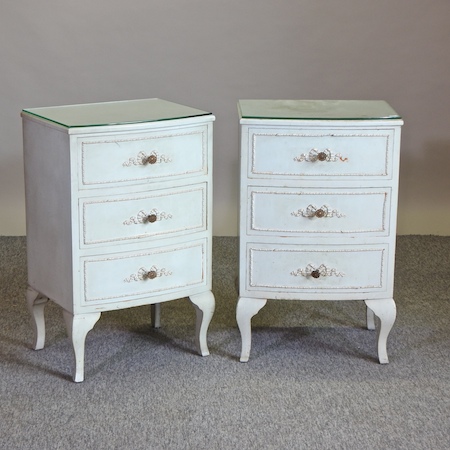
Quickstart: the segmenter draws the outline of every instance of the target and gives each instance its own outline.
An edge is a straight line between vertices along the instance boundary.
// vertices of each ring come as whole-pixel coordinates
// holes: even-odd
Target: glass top
[[[200,116],[210,115],[211,113],[159,99],[154,98],[150,99],[84,104],[26,109],[23,109],[24,112],[61,125],[69,128],[75,127],[100,126],[139,123],[177,119]]]
[[[297,120],[301,119],[306,120],[325,120],[329,119],[336,120],[355,120],[378,119],[400,119],[401,117],[384,101],[378,101],[370,100],[366,101],[358,100],[239,100],[238,106],[241,118],[248,119],[272,119]]]

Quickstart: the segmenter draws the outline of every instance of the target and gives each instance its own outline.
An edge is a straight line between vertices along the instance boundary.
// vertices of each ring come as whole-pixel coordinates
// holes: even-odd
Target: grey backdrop
[[[0,235],[25,235],[25,221],[20,112],[21,108],[92,102],[159,97],[215,113],[214,235],[235,235],[237,230],[238,152],[238,124],[236,101],[241,98],[368,99],[386,99],[404,118],[398,230],[400,234],[450,234],[450,178],[447,173],[450,166],[450,2],[446,0],[184,0],[79,0],[72,2],[57,0],[1,0],[0,16]]]

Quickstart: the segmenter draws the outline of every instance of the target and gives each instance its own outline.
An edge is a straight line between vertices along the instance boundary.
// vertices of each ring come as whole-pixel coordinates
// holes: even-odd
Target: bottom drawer
[[[205,269],[207,253],[206,240],[202,240],[168,247],[156,248],[138,252],[111,254],[82,258],[82,268],[83,272],[82,285],[84,293],[82,302],[86,305],[120,302],[134,298],[166,294],[205,284]]]
[[[304,245],[293,246],[249,243],[247,247],[247,283],[246,290],[251,291],[257,291],[287,293],[318,293],[362,292],[380,291],[386,289],[386,282],[387,246],[381,245],[359,246],[312,246]]]

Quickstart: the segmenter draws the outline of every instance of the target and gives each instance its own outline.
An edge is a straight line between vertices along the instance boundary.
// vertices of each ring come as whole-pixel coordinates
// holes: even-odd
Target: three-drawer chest
[[[251,319],[269,300],[364,300],[367,307],[367,327],[375,329],[375,315],[381,320],[378,329],[378,356],[380,363],[388,363],[386,345],[388,335],[395,321],[396,310],[393,293],[398,186],[401,118],[387,103],[380,101],[241,100],[238,105],[240,117],[240,187],[239,298],[236,314],[242,339],[241,362],[248,362],[251,346]]]
[[[210,113],[159,99],[128,101],[29,109],[22,110],[23,126],[27,224],[28,289],[27,298],[35,330],[34,349],[43,348],[45,339],[44,308],[49,298],[61,306],[75,356],[74,382],[84,379],[84,352],[86,335],[100,318],[101,312],[149,304],[154,327],[160,326],[160,303],[189,296],[197,312],[196,337],[198,350],[201,355],[209,354],[205,335],[214,311],[214,299],[211,289],[212,222],[212,125],[215,117]]]

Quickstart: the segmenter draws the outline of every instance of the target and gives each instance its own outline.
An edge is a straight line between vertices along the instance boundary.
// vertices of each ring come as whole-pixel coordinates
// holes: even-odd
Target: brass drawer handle
[[[150,212],[146,212],[143,210],[139,211],[137,215],[131,217],[123,222],[124,225],[140,224],[151,223],[155,223],[156,221],[167,220],[172,218],[172,214],[161,211],[161,212],[154,208]]]
[[[318,161],[323,162],[335,162],[339,161],[344,162],[348,161],[348,157],[343,157],[342,154],[338,153],[333,154],[329,148],[320,151],[316,148],[312,148],[308,154],[302,154],[294,158],[294,161],[299,162],[314,162]]]
[[[148,163],[149,164],[154,164],[156,163],[158,159],[156,155],[157,154],[152,154],[148,156],[145,161],[144,164]]]
[[[149,269],[144,268],[146,267],[141,267],[137,272],[124,279],[124,283],[125,282],[129,283],[133,281],[139,281],[152,280],[159,277],[172,275],[171,271],[164,268],[159,269],[154,265]]]
[[[329,276],[343,277],[345,274],[342,272],[338,272],[336,269],[327,267],[326,265],[322,264],[318,267],[316,267],[312,264],[308,264],[304,270],[300,268],[291,272],[290,275],[296,276],[311,277],[317,279],[321,277],[331,277]]]
[[[345,217],[345,214],[341,213],[336,209],[332,209],[326,205],[323,205],[319,208],[311,204],[305,209],[300,209],[291,213],[291,215],[296,217],[319,218],[329,218],[334,217],[338,218]]]
[[[157,163],[167,163],[172,162],[171,158],[161,154],[159,154],[155,151],[151,152],[148,156],[144,151],[140,151],[136,157],[132,157],[125,161],[122,165],[126,167],[135,166],[140,166],[138,165],[144,166],[148,164],[153,165]]]

